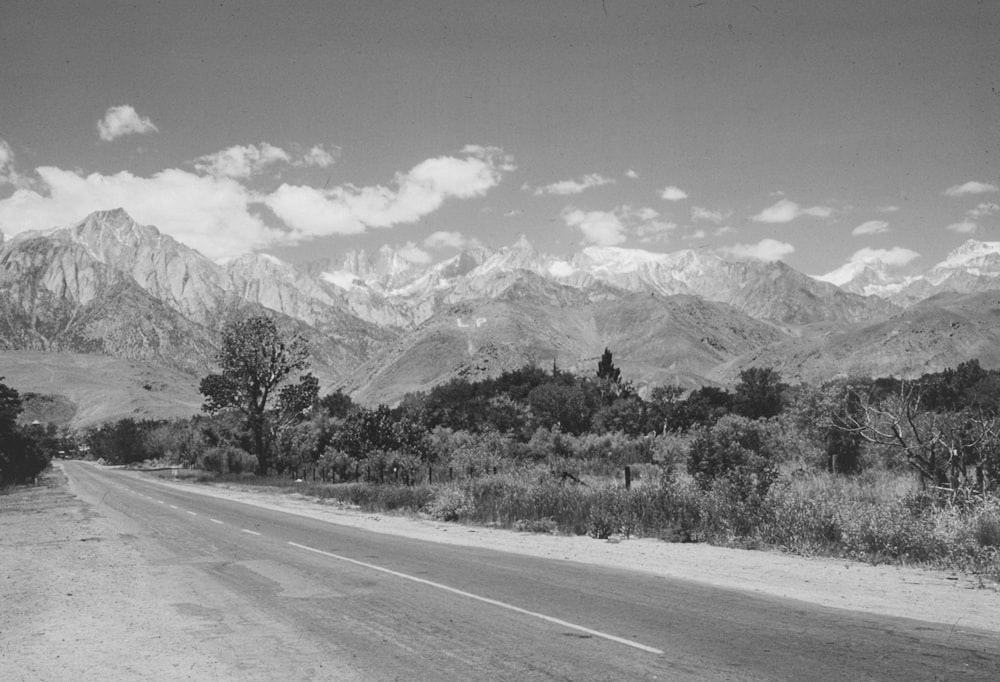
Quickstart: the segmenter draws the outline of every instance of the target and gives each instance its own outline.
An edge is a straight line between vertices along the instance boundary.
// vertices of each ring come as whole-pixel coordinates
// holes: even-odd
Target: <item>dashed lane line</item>
[[[251,530],[247,529],[241,529],[242,532],[253,535],[258,536],[262,535],[261,534],[261,533]]]
[[[637,642],[572,623],[550,616],[518,607],[501,601],[485,597],[421,578],[328,552],[304,545],[289,541],[289,545],[311,552],[387,574],[403,579],[432,587],[481,602],[502,608],[591,635],[600,638],[654,654],[662,655],[664,651]]]
[[[214,523],[218,524],[223,525],[223,521],[212,518],[209,519],[209,520]]]

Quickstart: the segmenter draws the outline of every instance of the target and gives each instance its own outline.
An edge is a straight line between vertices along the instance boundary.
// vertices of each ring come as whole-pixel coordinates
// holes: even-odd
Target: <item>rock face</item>
[[[687,250],[666,254],[630,249],[589,247],[566,259],[540,253],[523,237],[510,247],[469,249],[433,266],[416,264],[389,247],[296,266],[264,254],[251,254],[221,265],[118,210],[96,212],[72,227],[17,235],[0,242],[0,349],[98,353],[175,368],[196,376],[210,368],[220,327],[235,310],[265,311],[307,336],[324,389],[345,386],[361,400],[393,402],[408,391],[422,390],[453,377],[481,378],[531,362],[591,372],[590,359],[611,346],[626,377],[640,384],[730,382],[746,365],[769,365],[794,378],[817,379],[844,372],[903,373],[956,364],[975,355],[988,365],[996,354],[992,349],[1000,304],[981,291],[1000,287],[1000,243],[969,241],[923,275],[902,277],[894,269],[876,264],[846,267],[820,279],[808,277],[781,262],[731,261],[711,253]],[[971,296],[957,299],[941,295],[949,291]]]

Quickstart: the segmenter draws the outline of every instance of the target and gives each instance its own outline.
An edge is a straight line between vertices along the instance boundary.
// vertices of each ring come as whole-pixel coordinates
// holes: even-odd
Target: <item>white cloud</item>
[[[857,251],[848,258],[848,261],[852,263],[869,263],[880,262],[887,265],[894,266],[903,266],[920,257],[919,253],[913,250],[902,247],[897,246],[885,249],[864,248]]]
[[[284,150],[263,141],[259,146],[251,145],[233,146],[215,153],[202,156],[194,161],[194,167],[199,171],[220,177],[245,178],[258,174],[268,166],[280,162],[291,163],[291,156]]]
[[[889,225],[888,221],[872,220],[871,221],[867,221],[859,225],[852,230],[852,235],[856,236],[878,234],[889,232]]]
[[[688,196],[686,192],[677,186],[667,186],[661,191],[660,196],[663,199],[669,201],[679,201],[687,198]]]
[[[977,231],[979,226],[979,221],[1000,212],[1000,205],[993,202],[982,202],[975,207],[966,211],[964,220],[947,226],[946,229],[961,234],[971,234]]]
[[[732,233],[736,233],[736,230],[730,226],[726,225],[728,226],[723,226],[714,231],[713,236],[721,236]]]
[[[110,141],[123,136],[133,134],[143,134],[159,131],[149,118],[140,116],[131,105],[122,105],[109,108],[102,119],[96,124],[101,140]]]
[[[951,186],[944,191],[944,194],[950,197],[958,197],[967,195],[994,192],[998,191],[998,187],[992,184],[976,181],[968,181],[962,184]]]
[[[897,212],[901,209],[897,206],[893,205],[886,205],[888,206],[879,207],[878,211],[885,213],[892,213]]]
[[[602,211],[584,211],[567,206],[561,213],[562,218],[568,226],[579,228],[583,234],[585,243],[603,246],[612,246],[621,243],[626,240],[626,227],[614,212]]]
[[[632,169],[628,169],[625,173],[625,176],[630,179],[639,179],[639,173]]]
[[[220,177],[247,178],[258,175],[269,167],[280,163],[300,167],[313,167],[326,168],[334,164],[340,151],[337,147],[331,152],[319,145],[315,145],[302,155],[294,156],[284,149],[262,141],[259,145],[236,145],[214,153],[201,156],[194,160],[193,165],[199,171]]]
[[[435,249],[449,248],[456,249],[463,249],[480,245],[478,240],[468,237],[457,231],[437,231],[425,238],[423,244],[426,248]]]
[[[405,260],[417,264],[426,264],[430,263],[432,259],[431,255],[412,242],[409,242],[397,250],[398,255]]]
[[[1000,205],[992,202],[983,202],[967,212],[967,216],[973,219],[979,219],[993,215],[1000,211]]]
[[[784,242],[780,242],[771,238],[766,238],[755,244],[748,244],[738,243],[731,246],[718,249],[722,254],[738,259],[748,259],[770,261],[779,260],[795,251],[795,247],[791,244]]]
[[[496,148],[468,146],[463,151],[465,157],[445,156],[424,160],[405,173],[397,174],[393,187],[380,186],[360,187],[348,185],[322,190],[307,186],[284,184],[264,198],[264,203],[298,235],[302,237],[359,233],[370,227],[376,228],[414,222],[437,209],[448,199],[481,196],[498,184],[504,171],[514,167],[512,160]]]
[[[691,217],[692,221],[700,221],[711,222],[718,225],[727,220],[732,216],[732,211],[712,210],[703,207],[693,206],[691,210]]]
[[[22,177],[14,168],[15,156],[13,151],[6,141],[0,138],[0,186],[7,185],[11,185],[22,188],[28,188],[29,186],[27,179]]]
[[[700,240],[706,238],[707,234],[705,230],[700,228],[695,230],[689,234],[682,237],[682,239],[687,241],[694,240]]]
[[[967,220],[958,223],[954,223],[947,226],[946,229],[961,234],[970,234],[975,232],[978,227],[977,223]]]
[[[36,168],[39,190],[19,189],[11,196],[0,201],[0,230],[10,234],[35,229],[70,226],[94,211],[122,207],[139,223],[152,225],[213,259],[238,255],[281,240],[282,232],[267,228],[250,209],[252,198],[248,190],[233,179],[202,176],[178,169],[166,169],[146,178],[123,171],[112,175],[92,174],[86,175],[53,167]]]
[[[512,209],[503,213],[503,217],[507,218],[520,216],[524,212],[519,209]]]
[[[595,173],[582,176],[579,180],[566,180],[557,182],[537,188],[533,192],[535,196],[546,195],[572,195],[581,193],[586,190],[594,187],[616,183],[614,179]]]
[[[788,223],[802,216],[819,217],[828,217],[833,213],[830,207],[818,206],[803,208],[795,202],[787,199],[782,199],[749,219],[755,222],[772,223]]]
[[[340,153],[340,149],[335,147],[333,151],[328,151],[321,145],[314,145],[309,151],[302,155],[298,163],[305,166],[312,166],[322,168],[326,168],[334,164]]]

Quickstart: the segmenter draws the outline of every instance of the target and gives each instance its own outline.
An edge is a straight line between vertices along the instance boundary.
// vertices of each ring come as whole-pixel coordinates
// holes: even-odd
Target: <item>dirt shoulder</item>
[[[139,530],[122,517],[110,521],[107,507],[92,508],[70,492],[65,475],[57,468],[44,473],[37,486],[17,488],[0,496],[0,678],[6,682],[58,680],[95,680],[133,679],[154,680],[249,679],[235,673],[234,664],[210,641],[206,640],[174,605],[191,598],[189,592],[197,573],[182,566],[151,564]]]
[[[836,608],[942,623],[959,628],[971,628],[1000,632],[1000,588],[994,583],[984,583],[977,578],[952,572],[909,567],[879,566],[844,560],[789,555],[776,552],[732,549],[699,544],[668,543],[651,539],[632,539],[608,542],[590,538],[534,534],[440,522],[428,518],[372,514],[304,496],[229,484],[213,485],[168,482],[185,489],[372,531],[434,542],[481,547],[502,551],[634,570],[774,596],[785,597]]]

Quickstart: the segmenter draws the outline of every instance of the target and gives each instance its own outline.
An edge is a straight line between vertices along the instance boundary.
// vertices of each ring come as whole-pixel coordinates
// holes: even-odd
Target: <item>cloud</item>
[[[557,182],[534,189],[533,193],[537,196],[546,195],[572,195],[581,193],[586,190],[594,187],[616,183],[614,179],[595,173],[582,176],[579,180],[566,180]]]
[[[795,247],[791,244],[775,240],[771,238],[766,238],[755,244],[746,244],[740,243],[727,247],[721,247],[718,251],[724,255],[743,260],[748,259],[770,261],[779,260],[795,251]]]
[[[503,172],[516,167],[510,158],[499,149],[474,146],[463,148],[464,157],[448,156],[432,158],[419,163],[407,172],[397,174],[392,187],[380,186],[357,187],[349,184],[323,191],[309,186],[283,184],[264,198],[264,202],[298,237],[312,237],[337,234],[357,234],[369,228],[384,228],[403,223],[411,223],[438,209],[447,199],[462,199],[481,196],[500,182]]]
[[[166,169],[146,178],[123,171],[112,175],[94,173],[87,175],[54,167],[38,167],[35,172],[38,177],[37,189],[19,189],[11,196],[0,201],[0,229],[8,234],[34,229],[71,226],[93,211],[122,207],[139,223],[152,225],[213,259],[237,255],[283,240],[282,231],[269,229],[250,209],[252,197],[249,191],[233,179],[199,175],[182,170]]]
[[[686,192],[678,187],[674,186],[667,186],[661,191],[660,196],[663,199],[669,201],[679,201],[687,198],[688,196]]]
[[[519,209],[512,209],[503,213],[503,217],[507,218],[520,216],[524,212]]]
[[[970,234],[975,232],[978,228],[977,223],[967,220],[960,222],[951,224],[946,227],[947,230],[962,234]]]
[[[632,169],[628,169],[625,173],[625,176],[630,179],[639,179],[639,173]]]
[[[110,141],[123,136],[133,134],[144,134],[159,131],[148,117],[141,117],[131,105],[122,105],[109,108],[102,119],[96,124],[101,140]]]
[[[321,145],[314,145],[311,149],[301,156],[299,161],[299,165],[326,168],[332,165],[336,162],[336,158],[340,155],[340,149],[335,147],[333,151],[328,151]]]
[[[606,211],[584,211],[567,206],[561,213],[561,217],[568,226],[579,228],[583,235],[585,243],[601,246],[612,246],[626,241],[626,227],[615,213]]]
[[[947,226],[946,229],[961,234],[971,234],[977,231],[981,220],[992,216],[1000,211],[1000,205],[993,202],[982,202],[975,207],[966,211],[964,220]]]
[[[468,237],[457,231],[437,231],[425,238],[423,243],[424,247],[431,249],[437,249],[450,248],[459,250],[471,247],[479,246],[478,240]]]
[[[691,209],[691,217],[692,221],[699,221],[710,222],[718,225],[727,220],[732,216],[732,211],[714,211],[703,207],[693,206]]]
[[[283,149],[262,141],[259,145],[236,145],[212,154],[203,155],[192,162],[195,168],[199,171],[220,177],[247,178],[261,174],[266,168],[280,163],[300,167],[314,167],[325,168],[334,164],[340,152],[339,148],[335,148],[333,152],[327,150],[320,145],[315,145],[304,154],[293,156]]]
[[[992,202],[984,202],[979,204],[974,208],[969,210],[966,215],[975,220],[991,216],[1000,211],[1000,205]]]
[[[848,258],[848,262],[853,263],[872,263],[879,262],[891,266],[897,267],[906,265],[920,257],[919,253],[913,250],[902,247],[897,246],[887,249],[875,249],[866,247],[857,251]]]
[[[397,250],[397,254],[403,259],[416,264],[429,264],[432,260],[431,255],[412,242],[409,242]]]
[[[888,206],[879,207],[878,210],[884,213],[892,213],[897,212],[901,209],[897,206],[893,205],[886,205]]]
[[[583,243],[604,246],[610,246],[622,243],[628,238],[629,234],[633,234],[643,242],[666,241],[669,232],[677,228],[677,224],[660,220],[660,215],[656,210],[649,207],[634,208],[628,205],[621,205],[610,211],[585,211],[569,205],[560,214],[566,226],[578,228],[583,234]]]
[[[251,145],[233,146],[215,153],[202,156],[194,160],[194,167],[199,171],[220,177],[241,178],[247,178],[258,174],[268,166],[280,162],[290,163],[292,159],[286,151],[263,141],[259,146]]]
[[[755,222],[772,223],[788,223],[802,216],[818,217],[823,218],[828,217],[833,213],[830,207],[818,206],[803,208],[797,203],[787,199],[782,199],[749,219]]]
[[[944,191],[943,194],[950,197],[959,197],[967,195],[986,193],[998,191],[998,187],[992,184],[976,181],[968,181],[962,184],[951,186]]]
[[[689,234],[682,237],[682,239],[687,241],[694,240],[699,240],[703,239],[708,235],[704,229],[697,229]]]
[[[870,220],[859,225],[852,230],[852,235],[857,236],[879,234],[885,233],[889,231],[889,224],[887,221],[875,220]]]
[[[28,180],[19,174],[15,169],[15,154],[7,142],[0,137],[0,186],[7,185],[13,185],[14,187],[25,188],[29,187]]]

